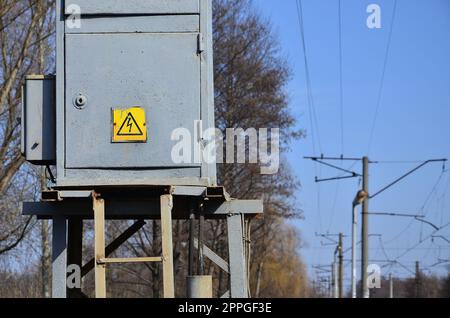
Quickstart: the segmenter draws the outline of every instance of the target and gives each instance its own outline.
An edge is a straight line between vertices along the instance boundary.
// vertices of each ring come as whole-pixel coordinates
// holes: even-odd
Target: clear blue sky
[[[343,89],[344,93],[344,151],[341,144],[339,61],[338,0],[303,0],[304,26],[312,89],[319,127],[313,132],[320,137],[321,151],[316,141],[316,155],[341,156],[361,157],[368,154],[373,161],[416,161],[433,158],[450,158],[450,0],[398,0],[394,24],[391,24],[394,0],[342,0]],[[334,247],[322,247],[320,238],[315,237],[316,232],[344,233],[350,236],[351,226],[351,202],[359,186],[359,179],[317,185],[314,181],[316,174],[314,164],[300,158],[314,154],[306,95],[306,82],[303,51],[297,17],[295,0],[254,0],[256,7],[271,20],[283,51],[295,73],[288,88],[291,98],[291,108],[301,127],[308,131],[308,138],[293,144],[293,151],[288,156],[290,163],[303,185],[296,198],[305,214],[305,221],[295,222],[306,245],[301,251],[312,278],[316,277],[312,265],[331,264]],[[450,172],[441,176],[442,164],[428,166],[372,201],[370,207],[370,212],[423,213],[434,224],[441,226],[450,222]],[[433,231],[432,227],[408,219],[370,216],[370,233],[382,234],[382,245],[378,237],[370,238],[370,256],[372,260],[396,259],[417,243]],[[446,266],[429,267],[442,259],[450,259],[450,244],[440,239],[426,241],[398,260],[408,269],[398,266],[384,268],[384,273],[404,277],[411,276],[415,261],[419,261],[433,273],[444,274]],[[387,163],[370,165],[370,187],[372,193],[418,164],[412,163]],[[381,103],[372,146],[369,154],[370,133],[376,110],[388,40],[391,27],[392,37],[386,67]],[[366,25],[366,7],[372,3],[380,4],[382,12],[382,30],[369,30]],[[330,169],[317,167],[319,177],[335,177],[338,173]],[[450,239],[450,225],[438,233]],[[353,169],[360,173],[362,167],[357,163]],[[350,247],[349,236],[345,241],[345,247]],[[346,266],[347,285],[350,271]]]

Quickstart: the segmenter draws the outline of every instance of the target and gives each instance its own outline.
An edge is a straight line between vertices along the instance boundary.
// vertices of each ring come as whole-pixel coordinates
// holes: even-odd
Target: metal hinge
[[[205,51],[204,42],[204,37],[202,33],[199,33],[198,36],[198,54],[200,54],[204,52]]]

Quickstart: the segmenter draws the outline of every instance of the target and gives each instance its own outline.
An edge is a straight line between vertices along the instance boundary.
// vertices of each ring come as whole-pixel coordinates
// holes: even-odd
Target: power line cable
[[[391,239],[384,243],[389,244],[398,239],[406,233],[416,221],[415,219],[412,219],[408,224],[407,226]],[[420,213],[424,213],[426,207],[430,198],[433,194],[436,189],[437,183],[438,185],[442,177],[442,173],[441,173],[436,183],[433,187],[431,192],[430,193],[426,198],[420,209]],[[426,214],[423,216],[425,217],[428,215]],[[421,227],[421,229],[423,225],[422,223]]]
[[[312,85],[309,66],[308,55],[306,44],[303,9],[301,0],[296,0],[297,16],[301,39],[301,43],[303,52],[303,58],[305,71],[306,85],[306,90],[307,100],[312,142],[313,152],[317,155],[316,142],[317,142],[319,150],[322,154],[322,148],[318,120],[315,108],[315,104],[313,95],[312,90]],[[317,207],[318,211],[319,231],[321,231],[322,224],[321,209],[321,190],[320,185],[318,185],[317,194]],[[317,164],[315,164],[314,167],[317,176],[318,172]]]
[[[342,4],[341,0],[338,0],[338,28],[339,50],[338,54],[339,56],[339,90],[340,122],[341,156],[343,156],[345,151],[344,134],[344,99],[343,76],[343,56],[342,33]],[[329,221],[328,231],[330,230],[333,223],[336,210],[337,200],[340,189],[340,184],[341,180],[338,179],[337,183],[335,185],[335,190],[334,195],[331,212],[330,223]],[[341,165],[342,167],[342,160]]]
[[[340,0],[338,2],[338,16],[339,22],[338,20],[339,42],[339,74],[340,80],[339,78],[340,84],[340,114],[341,134],[341,155],[343,155],[345,150],[344,137],[344,97],[343,74],[343,60],[342,25],[342,4]]]
[[[445,225],[441,227],[437,230],[432,233],[407,250],[395,259],[398,260],[408,254],[416,248],[422,244],[429,239],[431,239],[437,233],[447,227],[450,226],[450,222]]]
[[[381,80],[380,87],[378,92],[376,108],[371,130],[370,133],[368,152],[369,156],[370,155],[373,142],[374,134],[378,118],[380,108],[382,99],[382,96],[384,89],[385,78],[388,61],[392,38],[393,31],[397,8],[397,0],[394,0],[394,5],[390,29],[388,37],[388,41],[385,54],[383,65]]]
[[[443,169],[432,189],[428,196],[427,196],[426,200],[421,209],[421,213],[425,213],[425,217],[427,217],[429,213],[429,209],[426,213],[425,211],[426,207],[430,201],[435,192],[436,192],[439,185],[445,174],[445,170]],[[423,236],[423,224],[421,224],[420,233],[420,240],[422,240]]]
[[[336,215],[336,210],[337,200],[340,189],[340,181],[342,180],[338,180],[338,181],[336,184],[334,199],[333,198],[332,212],[328,228],[328,233],[331,229],[331,227],[334,221],[335,213]],[[350,168],[343,169],[349,171],[353,169],[355,167],[354,166],[359,162],[355,161],[348,167]],[[339,175],[338,178],[341,178],[345,176],[347,174],[341,174],[343,175]]]
[[[320,152],[322,152],[321,140],[320,137],[318,121],[316,112],[315,108],[315,104],[312,92],[311,78],[310,73],[306,43],[306,38],[305,34],[304,21],[303,9],[301,0],[296,1],[297,6],[297,10],[298,22],[300,31],[302,48],[304,53],[304,62],[306,82],[307,98],[310,116],[311,132],[313,140],[313,146],[315,149],[315,139],[318,143]],[[314,130],[314,126],[317,130],[315,134]],[[317,134],[316,139],[314,136]]]

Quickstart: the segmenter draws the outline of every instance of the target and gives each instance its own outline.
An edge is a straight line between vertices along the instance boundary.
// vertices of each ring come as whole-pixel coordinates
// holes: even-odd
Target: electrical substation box
[[[216,163],[192,158],[181,163],[174,157],[174,146],[180,141],[178,132],[183,131],[191,154],[201,151],[203,131],[214,127],[212,30],[212,0],[57,0],[56,65],[56,128],[40,123],[44,132],[53,129],[56,136],[56,160],[57,186],[62,187],[122,185],[187,185],[214,186],[216,182]],[[26,131],[24,139],[28,140]]]
[[[22,130],[21,151],[22,153],[30,163],[38,165],[54,165],[56,161],[56,121],[55,117],[56,113],[55,96],[55,80],[54,76],[31,75],[26,77],[25,83],[22,88],[22,107],[21,126]]]

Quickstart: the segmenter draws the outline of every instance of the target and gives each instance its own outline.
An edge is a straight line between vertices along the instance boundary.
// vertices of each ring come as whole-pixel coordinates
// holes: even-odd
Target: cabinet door
[[[194,122],[200,119],[200,58],[197,53],[198,47],[198,39],[195,33],[119,33],[115,34],[66,34],[66,87],[65,96],[66,106],[65,118],[66,130],[66,168],[106,169],[111,168],[123,169],[134,168],[168,168],[181,166],[174,164],[171,158],[172,147],[171,134],[177,128],[186,128],[194,135]],[[112,109],[124,109],[132,107],[145,108],[148,139],[146,143],[112,143]],[[73,99],[80,94],[86,97],[86,106],[79,108],[75,107]],[[188,166],[200,166],[194,164]]]

